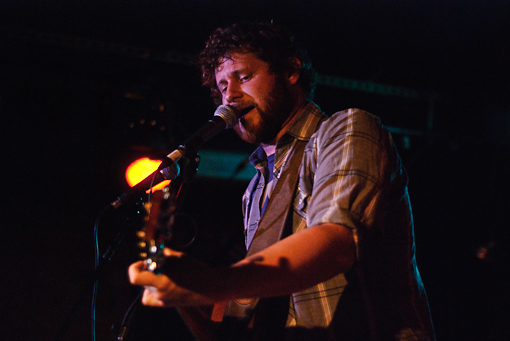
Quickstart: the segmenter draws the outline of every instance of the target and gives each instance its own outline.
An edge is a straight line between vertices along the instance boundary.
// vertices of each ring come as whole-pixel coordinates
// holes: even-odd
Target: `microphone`
[[[223,130],[232,128],[237,124],[238,112],[235,108],[225,105],[220,105],[216,110],[213,117],[207,122],[194,134],[175,150],[169,154],[167,156],[159,166],[160,170],[172,165],[186,155],[196,153],[203,144],[205,142],[216,135]]]
[[[156,171],[154,172],[139,183],[122,194],[102,211],[104,212],[111,207],[116,208],[131,201],[136,197],[145,192],[150,186],[152,182],[157,183],[163,180],[174,180],[179,174],[180,170],[177,162],[186,155],[196,153],[202,144],[222,131],[234,127],[237,123],[238,115],[238,111],[230,106],[224,105],[220,105],[216,110],[213,117],[207,122],[194,134],[181,145],[167,156],[161,163]]]

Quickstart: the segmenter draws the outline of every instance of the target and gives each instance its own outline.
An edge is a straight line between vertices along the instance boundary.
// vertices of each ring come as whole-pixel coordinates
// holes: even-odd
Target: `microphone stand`
[[[112,258],[115,252],[121,244],[124,237],[129,228],[131,221],[127,217],[122,224],[120,229],[115,238],[100,259],[96,255],[96,266],[91,276],[86,282],[85,286],[68,315],[57,331],[53,340],[56,341],[63,340],[65,335],[71,324],[72,320],[85,299],[91,288],[95,288],[99,279],[104,271],[105,266]],[[94,228],[94,232],[96,236],[99,223],[104,214],[103,210],[96,220]],[[95,315],[93,312],[93,324],[95,327]],[[93,300],[95,304],[95,289],[93,295]],[[93,333],[93,337],[95,337],[94,332]]]
[[[152,185],[164,180],[170,173],[177,177],[170,184],[172,190],[177,190],[176,202],[177,208],[180,208],[183,202],[185,193],[188,191],[189,186],[197,171],[200,158],[195,153],[189,161],[187,157],[183,157],[180,161],[184,166],[185,171],[179,175],[179,163],[171,165],[172,170],[166,172],[166,176],[163,176],[159,169],[155,171],[135,186],[129,189],[99,213],[94,226],[94,231],[96,248],[95,267],[94,271],[68,315],[57,331],[53,340],[58,341],[63,340],[65,335],[69,328],[73,319],[79,308],[83,303],[91,288],[93,288],[93,292],[91,314],[91,332],[92,340],[95,340],[95,306],[98,281],[103,273],[105,266],[112,258],[118,248],[121,244],[126,234],[130,230],[131,221],[129,217],[125,217],[120,229],[116,236],[103,255],[99,259],[97,240],[98,229],[100,221],[108,213],[128,204],[138,204],[144,201],[142,197],[147,189],[151,189]],[[141,299],[140,295],[131,306],[126,314],[128,317],[124,319],[120,334],[118,339],[122,341],[127,334],[127,327],[132,317],[128,316],[133,313],[138,305],[136,301]]]
[[[94,288],[92,314],[92,340],[95,340],[95,301],[99,270],[103,268],[103,264],[111,259],[116,249],[120,244],[124,235],[119,233],[118,237],[108,249],[101,262],[99,260],[97,234],[98,227],[100,219],[108,212],[128,203],[136,202],[147,188],[152,188],[152,183],[156,181],[173,179],[171,186],[175,189],[175,185],[174,181],[179,183],[180,185],[176,193],[176,209],[181,207],[184,195],[187,191],[190,183],[196,173],[200,159],[198,157],[196,153],[203,143],[221,131],[235,126],[239,113],[235,108],[221,104],[217,109],[213,117],[182,145],[167,156],[158,169],[135,186],[121,195],[113,202],[100,212],[95,225],[95,234],[96,256],[95,262],[96,268],[91,280],[94,284]],[[60,340],[64,335],[70,324],[71,320],[84,296],[85,296],[85,291],[81,296],[68,317],[57,333],[55,340]],[[178,166],[177,162],[184,159],[188,159],[185,175],[179,176]],[[179,180],[177,181],[173,180],[176,176]]]

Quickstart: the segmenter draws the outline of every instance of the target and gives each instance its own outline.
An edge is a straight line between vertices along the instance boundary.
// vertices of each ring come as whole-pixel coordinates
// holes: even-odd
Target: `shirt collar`
[[[289,143],[294,139],[308,141],[316,130],[319,123],[322,119],[327,117],[314,102],[309,102],[298,112],[298,116],[287,132],[282,137],[278,143],[277,148]],[[249,159],[250,163],[254,166],[267,160],[267,157],[263,149],[260,145],[251,155]]]
[[[285,135],[289,135],[300,140],[308,141],[316,130],[317,126],[322,118],[325,118],[326,116],[314,102],[309,102],[298,112],[298,116]]]

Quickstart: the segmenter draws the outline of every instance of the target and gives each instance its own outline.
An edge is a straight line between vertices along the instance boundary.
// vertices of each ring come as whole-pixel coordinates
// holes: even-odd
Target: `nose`
[[[239,99],[243,96],[243,94],[239,85],[235,82],[229,82],[228,86],[227,87],[224,99],[229,103],[232,103]]]

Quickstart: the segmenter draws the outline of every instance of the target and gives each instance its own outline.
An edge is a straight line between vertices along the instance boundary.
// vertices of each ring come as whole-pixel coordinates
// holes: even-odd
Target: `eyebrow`
[[[250,69],[248,66],[246,66],[242,68],[237,70],[233,70],[233,71],[227,74],[228,75],[233,75],[238,76],[238,75],[243,73]],[[217,79],[216,78],[217,82],[216,85],[218,86],[222,84],[227,83],[227,80],[223,78],[219,80]]]

